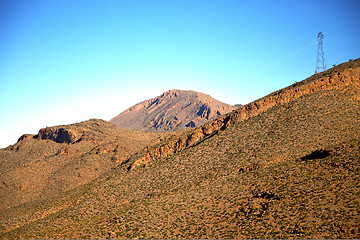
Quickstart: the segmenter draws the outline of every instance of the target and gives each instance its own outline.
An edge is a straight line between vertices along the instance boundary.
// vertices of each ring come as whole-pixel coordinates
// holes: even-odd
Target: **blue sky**
[[[93,118],[110,119],[134,104],[157,96],[170,89],[193,90],[209,94],[218,100],[231,104],[245,104],[312,75],[316,69],[317,39],[318,32],[323,31],[326,63],[327,67],[360,57],[360,2],[356,0],[299,1],[259,0],[250,1],[232,0],[213,1],[191,0],[144,1],[138,0],[104,0],[100,1],[82,0],[41,1],[29,0],[1,0],[0,8],[0,148],[16,142],[23,133],[36,133],[42,127],[79,122]]]

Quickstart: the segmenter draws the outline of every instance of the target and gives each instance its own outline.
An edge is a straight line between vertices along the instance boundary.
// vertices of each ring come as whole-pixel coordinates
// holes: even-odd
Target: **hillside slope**
[[[194,91],[174,90],[169,90],[160,96],[137,104],[121,113],[110,121],[112,123],[120,127],[145,131],[167,131],[186,128],[189,127],[196,127],[223,114],[227,113],[233,110],[237,109],[237,107],[226,104],[212,98],[208,95]]]
[[[103,120],[93,119],[92,120],[70,125],[42,128],[36,136],[26,134],[20,137],[19,141],[15,144],[7,148],[0,150],[0,210],[38,199],[53,196],[59,193],[73,188],[88,182],[120,164],[131,156],[130,155],[159,140],[160,134],[138,132],[138,131],[119,128]]]
[[[360,238],[360,232],[360,182],[359,178],[360,150],[360,59],[341,65],[269,95],[191,131],[172,136],[134,155],[120,165],[88,184],[67,192],[54,199],[44,199],[2,211],[0,215],[0,224],[3,233],[0,237],[12,239],[25,238]]]

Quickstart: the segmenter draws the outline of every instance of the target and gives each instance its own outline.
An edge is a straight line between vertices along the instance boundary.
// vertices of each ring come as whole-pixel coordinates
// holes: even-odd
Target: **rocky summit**
[[[223,114],[227,113],[238,108],[238,107],[223,103],[205,94],[193,91],[175,90],[169,90],[160,96],[137,104],[121,113],[110,121],[112,123],[120,127],[125,128],[146,131],[156,131],[160,132],[169,131],[191,127],[196,127],[208,121],[216,118]]]

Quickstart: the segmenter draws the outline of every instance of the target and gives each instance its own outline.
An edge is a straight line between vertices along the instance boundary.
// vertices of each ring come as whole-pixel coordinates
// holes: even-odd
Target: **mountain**
[[[234,106],[237,108],[239,108],[243,106],[242,104],[235,104]]]
[[[237,107],[220,102],[205,94],[193,91],[175,90],[169,90],[160,96],[137,104],[121,113],[110,121],[112,123],[120,127],[145,131],[158,131],[160,132],[199,126],[207,121],[212,120],[223,114],[227,113],[233,110],[237,109]]]
[[[118,165],[89,182],[52,197],[38,199],[4,209],[0,213],[0,239],[55,238],[214,238],[360,238],[359,196],[360,192],[360,59],[340,65],[268,95],[196,128],[170,133],[148,146],[130,155]],[[58,144],[64,146],[81,144],[80,138],[59,137],[55,136],[42,140],[39,133],[37,139],[24,137],[23,141],[48,141],[53,144],[53,139],[74,139]],[[111,155],[98,159],[105,162]],[[4,151],[14,151],[15,145]]]

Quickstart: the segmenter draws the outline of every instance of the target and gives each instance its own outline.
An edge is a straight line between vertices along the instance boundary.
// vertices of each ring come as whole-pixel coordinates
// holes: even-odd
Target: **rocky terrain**
[[[81,185],[58,193],[54,198],[50,195],[9,205],[0,211],[0,237],[6,239],[33,238],[230,238],[360,238],[360,232],[360,168],[360,59],[340,65],[273,93],[193,129],[188,129],[161,136],[138,132],[132,140],[143,139],[142,134],[153,143],[145,147],[146,143],[131,151],[114,166]],[[26,161],[26,155],[32,151],[22,149],[46,142],[42,148],[45,154],[47,146],[59,146],[53,154],[65,147],[74,147],[91,139],[76,125],[68,131],[65,125],[48,130],[40,130],[37,136],[24,135],[17,144],[0,151],[0,159],[6,159],[6,169],[15,169],[20,165],[12,161]],[[111,161],[115,147],[111,144],[110,151],[95,160],[101,162]],[[22,189],[7,189],[2,185],[2,193],[22,197]],[[84,155],[98,152],[98,147],[90,150],[84,149]],[[106,125],[110,130],[116,126],[97,120],[91,120]],[[108,131],[98,137],[106,142]],[[111,136],[116,139],[123,129]],[[11,160],[6,154],[16,156]],[[47,159],[40,159],[43,165]]]
[[[90,181],[125,161],[132,154],[151,144],[160,140],[160,134],[139,132],[139,131],[124,129],[119,128],[103,120],[93,119],[92,120],[70,125],[44,128],[36,135],[25,134],[19,138],[17,143],[9,147],[0,150],[0,210],[15,206],[27,202],[56,195],[62,192],[84,184]]]
[[[194,91],[174,90],[170,90],[155,98],[137,104],[121,113],[110,121],[112,123],[120,127],[145,131],[156,131],[160,132],[199,126],[207,121],[212,120],[224,114],[236,109],[242,105],[234,106],[226,104],[212,98],[208,95]]]

